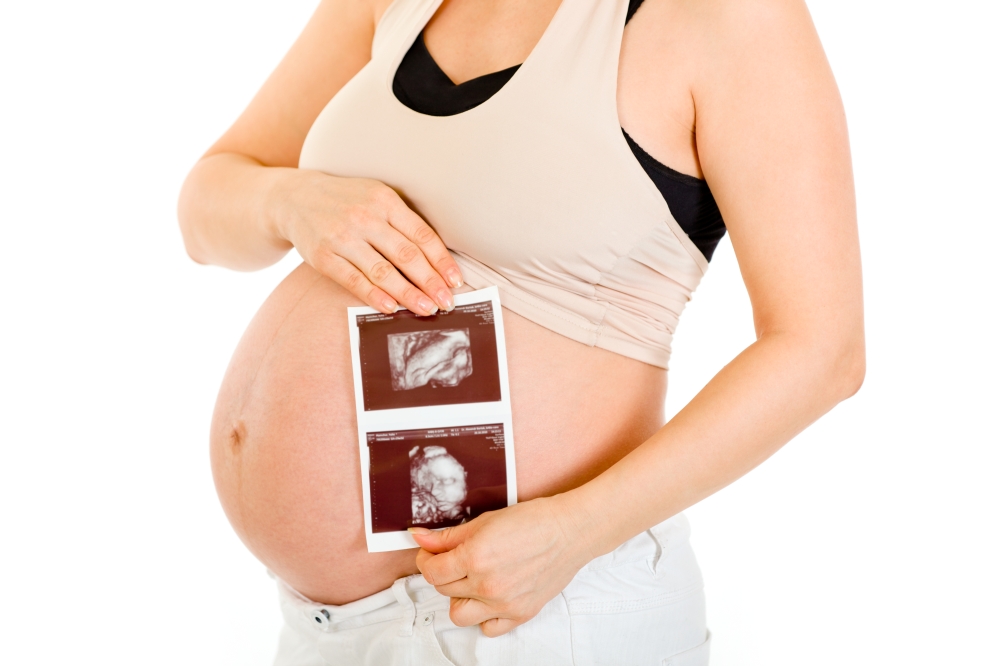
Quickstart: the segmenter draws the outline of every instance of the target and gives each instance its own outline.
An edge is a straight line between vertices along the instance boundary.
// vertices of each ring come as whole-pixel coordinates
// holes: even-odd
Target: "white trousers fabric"
[[[616,550],[589,563],[536,617],[499,638],[485,638],[478,626],[459,628],[449,618],[449,598],[440,594],[419,575],[398,579],[390,588],[343,606],[323,605],[310,601],[279,580],[279,598],[285,622],[274,666],[613,666],[707,666],[710,645],[701,575],[689,542],[689,525],[681,514],[627,541]]]

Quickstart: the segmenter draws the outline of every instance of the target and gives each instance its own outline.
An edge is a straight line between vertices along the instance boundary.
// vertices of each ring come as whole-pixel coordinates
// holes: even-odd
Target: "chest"
[[[703,178],[695,138],[695,110],[692,88],[701,55],[701,48],[687,12],[678,0],[643,0],[623,31],[616,96],[618,113],[623,127],[656,159],[683,173]],[[499,71],[524,62],[549,25],[562,0],[495,0],[491,2],[471,2],[467,0],[444,0],[425,28],[424,39],[431,54],[453,83],[459,84],[487,73]]]
[[[616,89],[627,0],[564,0],[542,26],[543,31],[512,78],[484,103],[460,114],[444,117],[424,115],[404,106],[393,94],[390,83],[403,55],[442,5],[438,0],[397,1],[382,19],[369,64],[339,92],[318,117],[303,147],[300,166],[342,176],[374,178],[391,185],[432,225],[450,248],[473,257],[510,275],[557,284],[594,285],[653,232],[672,219],[666,204],[633,156],[621,132]],[[511,49],[501,55],[518,60],[521,54]]]

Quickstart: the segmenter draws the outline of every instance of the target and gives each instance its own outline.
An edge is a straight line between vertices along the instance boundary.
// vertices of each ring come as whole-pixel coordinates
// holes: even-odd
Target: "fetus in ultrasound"
[[[454,524],[465,522],[469,515],[469,509],[464,505],[468,492],[466,479],[468,474],[460,462],[450,454],[444,446],[416,446],[409,452],[411,477],[412,525],[431,525],[447,522]]]
[[[409,390],[428,385],[433,388],[442,387],[454,387],[471,375],[473,371],[469,329],[465,328],[392,334],[388,335],[388,348],[393,391]]]

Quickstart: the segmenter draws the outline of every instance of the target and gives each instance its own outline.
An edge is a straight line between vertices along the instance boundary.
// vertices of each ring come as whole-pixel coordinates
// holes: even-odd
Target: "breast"
[[[358,443],[345,309],[360,302],[303,264],[274,291],[252,321],[233,356],[218,397],[211,433],[212,467],[221,503],[237,534],[264,564],[306,596],[327,603],[345,603],[388,587],[396,577],[415,572],[413,552],[368,554],[364,538]],[[661,425],[666,373],[654,367],[575,342],[504,310],[520,500],[562,492],[594,477],[651,435]]]
[[[563,274],[593,283],[670,212],[629,153],[621,132],[608,136],[592,127],[571,128],[572,123],[593,124],[587,117],[541,103],[528,114],[511,101],[506,88],[484,104],[456,116],[441,117],[422,115],[402,105],[374,72],[363,70],[339,92],[316,120],[304,144],[298,166],[341,176],[374,178],[393,187],[432,224],[449,247],[497,268],[540,276],[550,272],[549,280]],[[624,168],[610,169],[594,160],[595,153],[624,157]],[[507,85],[519,89],[524,82],[516,75]]]

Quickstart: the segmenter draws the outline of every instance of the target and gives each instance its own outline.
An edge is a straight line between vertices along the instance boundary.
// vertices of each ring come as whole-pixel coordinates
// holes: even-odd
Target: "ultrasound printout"
[[[367,307],[348,308],[368,550],[374,552],[416,547],[406,528],[417,526],[435,529],[464,523],[487,511],[499,509],[517,502],[509,389],[499,291],[494,287],[455,296],[454,310],[424,317],[403,309],[389,316]]]

